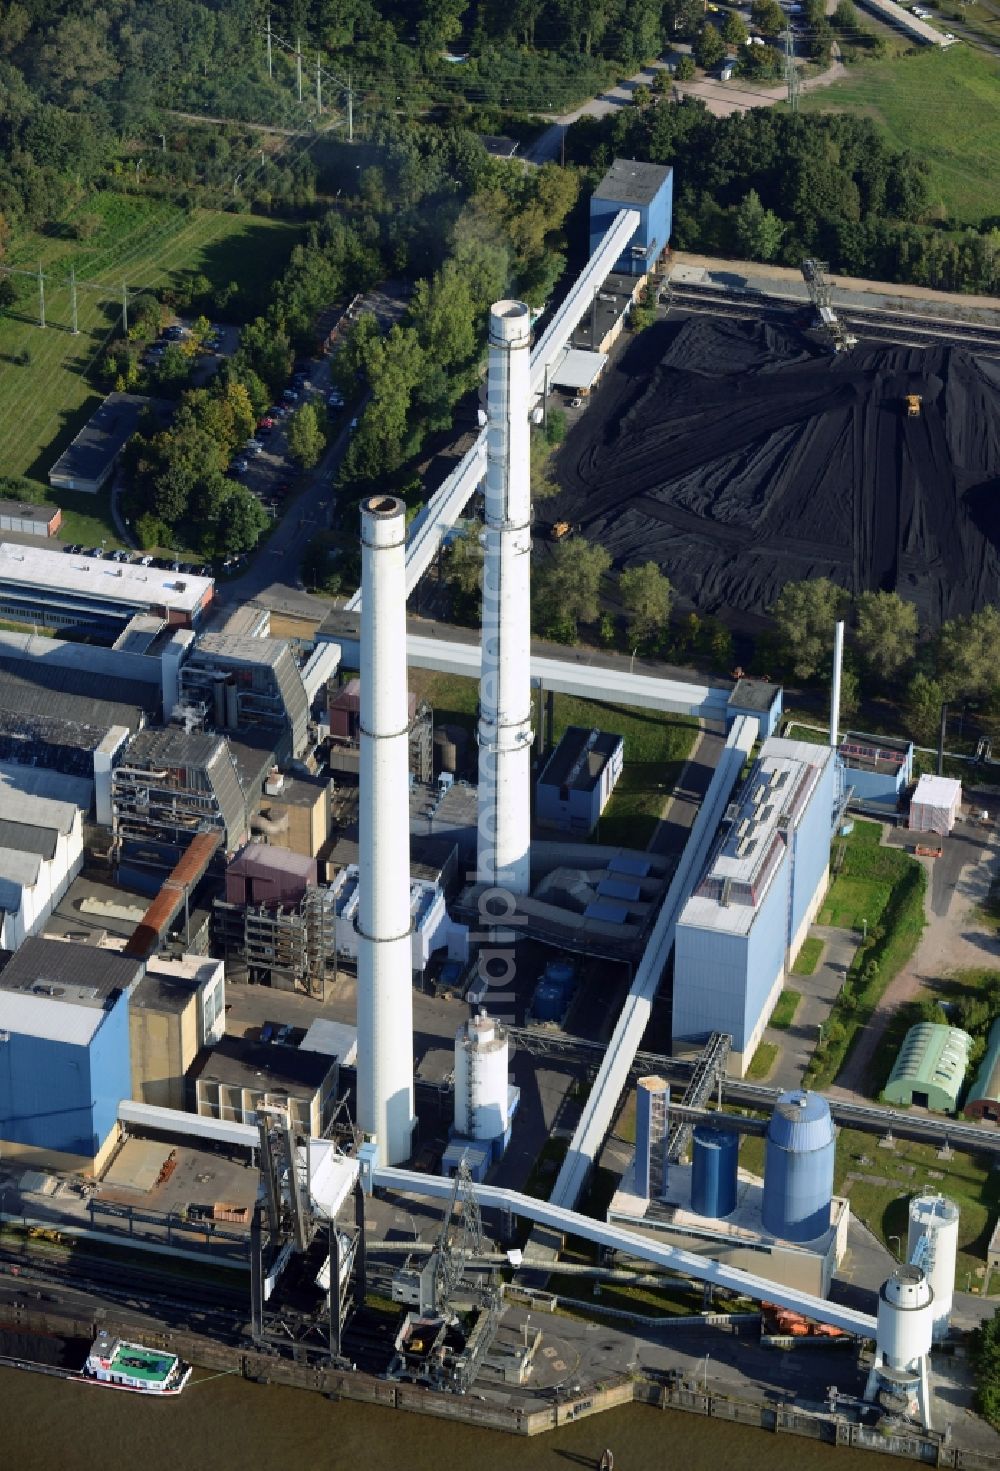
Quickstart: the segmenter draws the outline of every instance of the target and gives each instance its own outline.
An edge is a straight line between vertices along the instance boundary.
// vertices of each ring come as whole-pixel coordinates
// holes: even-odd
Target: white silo
[[[916,1265],[901,1265],[883,1284],[879,1294],[875,1356],[865,1393],[866,1400],[882,1398],[921,1421],[928,1428],[932,1428],[929,1380],[929,1356],[932,1344],[934,1317],[934,1294],[925,1272]]]
[[[510,1113],[508,1080],[509,1050],[507,1033],[482,1010],[457,1029],[455,1044],[455,1100],[454,1123],[456,1134],[463,1138],[486,1142],[503,1141],[508,1131]],[[495,1147],[503,1148],[502,1142]]]
[[[909,1204],[907,1260],[913,1263],[916,1259],[927,1275],[934,1295],[934,1340],[939,1341],[946,1336],[954,1293],[960,1214],[959,1207],[952,1201],[939,1194],[928,1193],[914,1197]],[[919,1248],[921,1238],[926,1238],[926,1247]]]

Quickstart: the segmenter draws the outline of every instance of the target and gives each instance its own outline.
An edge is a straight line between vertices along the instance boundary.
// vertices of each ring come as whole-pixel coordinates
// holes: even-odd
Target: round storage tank
[[[737,1133],[713,1128],[706,1125],[699,1125],[694,1128],[691,1210],[698,1214],[715,1220],[728,1216],[736,1208],[739,1149],[739,1137]]]
[[[834,1172],[835,1132],[827,1101],[819,1094],[795,1090],[781,1095],[774,1109],[766,1134],[763,1209],[763,1225],[765,1230],[777,1237],[797,1242],[810,1241],[820,1236],[829,1228]]]
[[[938,1194],[924,1194],[913,1198],[909,1204],[907,1258],[911,1261],[921,1236],[929,1237],[928,1249],[922,1263],[934,1295],[934,1340],[938,1341],[946,1336],[954,1293],[960,1210],[954,1202]]]
[[[908,1370],[924,1355],[931,1351],[934,1307],[932,1290],[923,1269],[905,1264],[897,1268],[880,1289],[877,1317],[877,1349],[891,1368],[899,1372]]]
[[[506,1032],[483,1011],[457,1029],[455,1044],[455,1130],[460,1137],[486,1141],[501,1137],[506,1133],[508,1124],[508,1044]]]

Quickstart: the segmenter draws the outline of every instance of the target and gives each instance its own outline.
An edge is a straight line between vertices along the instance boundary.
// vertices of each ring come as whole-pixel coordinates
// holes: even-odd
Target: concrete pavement
[[[788,975],[786,987],[799,991],[801,996],[792,1025],[786,1029],[768,1026],[763,1040],[779,1047],[778,1057],[767,1079],[770,1086],[793,1090],[801,1085],[802,1076],[816,1046],[821,1024],[825,1022],[842,987],[860,939],[855,931],[817,925],[810,928],[810,936],[823,940],[824,950],[816,969],[811,976]]]

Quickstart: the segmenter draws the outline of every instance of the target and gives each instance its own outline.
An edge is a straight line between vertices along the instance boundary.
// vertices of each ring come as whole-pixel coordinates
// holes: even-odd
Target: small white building
[[[946,835],[951,832],[959,814],[962,800],[962,788],[959,780],[942,776],[924,774],[920,778],[911,802],[908,827],[910,831]]]

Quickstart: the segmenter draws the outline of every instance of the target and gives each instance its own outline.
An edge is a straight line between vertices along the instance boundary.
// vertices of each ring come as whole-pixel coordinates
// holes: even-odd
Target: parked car
[[[73,555],[79,554],[83,549],[81,544],[67,544],[64,549],[66,553]]]
[[[245,452],[255,457],[260,455],[264,449],[264,444],[259,439],[250,439],[245,446]]]
[[[140,565],[147,567],[151,566],[155,560],[149,553],[144,555],[139,558]]]
[[[231,467],[232,472],[237,475],[245,474],[249,468],[249,461],[245,458],[241,457],[234,461]]]
[[[258,422],[257,428],[258,432],[262,430],[274,430],[276,419],[269,414],[262,417]]]
[[[283,399],[288,403],[293,403],[298,402],[299,396],[299,392],[292,388],[287,388],[283,390]]]
[[[92,558],[103,559],[105,554],[103,548],[98,546],[86,550],[85,555]]]

